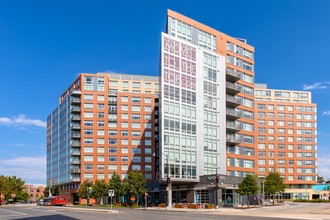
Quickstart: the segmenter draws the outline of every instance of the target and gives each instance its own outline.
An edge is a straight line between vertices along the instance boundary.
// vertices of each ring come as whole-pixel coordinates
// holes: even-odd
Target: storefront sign
[[[207,179],[210,181],[212,181],[216,180],[216,176],[209,176]],[[219,178],[219,180],[225,180],[225,177],[223,176],[218,176]]]

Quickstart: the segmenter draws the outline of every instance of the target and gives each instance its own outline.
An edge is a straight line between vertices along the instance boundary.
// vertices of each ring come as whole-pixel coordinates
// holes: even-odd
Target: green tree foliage
[[[15,202],[22,202],[27,201],[31,198],[30,197],[29,193],[28,193],[24,191],[20,191],[22,192],[18,192],[16,193]]]
[[[127,193],[130,197],[134,197],[136,198],[136,202],[138,202],[137,199],[138,196],[143,195],[146,191],[146,182],[143,175],[140,171],[134,170],[128,174],[128,178],[127,183],[123,186],[126,188],[127,192]]]
[[[83,182],[83,185],[82,183],[78,191],[78,196],[83,199],[87,199],[89,197],[88,190],[89,187],[92,187],[92,183],[87,181],[87,180]]]
[[[317,182],[320,183],[320,184],[325,182],[324,178],[320,176],[317,176]]]
[[[123,185],[119,176],[117,173],[114,173],[109,181],[108,185],[108,189],[114,190],[115,194],[116,201],[119,201],[120,197],[125,195],[125,193]]]
[[[241,195],[247,195],[248,197],[248,206],[249,208],[250,196],[255,194],[258,192],[259,188],[258,184],[257,183],[257,178],[251,174],[247,174],[244,178],[242,182],[238,185],[238,189],[237,192]]]
[[[48,197],[50,196],[49,191],[50,191],[52,196],[59,196],[59,187],[57,186],[50,186],[52,187],[47,186],[44,191],[44,197]]]
[[[279,173],[275,172],[271,172],[266,176],[264,184],[264,190],[266,194],[271,194],[269,195],[273,196],[273,206],[275,202],[274,199],[274,194],[281,193],[283,193],[286,187],[287,186],[283,183],[283,179],[281,178]]]
[[[23,193],[24,187],[23,187],[25,182],[20,178],[18,178],[15,176],[0,176],[0,194],[2,194],[7,202],[9,198],[10,199],[15,199],[17,195],[18,196],[25,194]],[[12,194],[15,194],[15,198],[12,198]],[[30,198],[28,197],[26,200],[27,200]]]
[[[107,195],[108,193],[108,186],[104,181],[96,180],[93,185],[92,187],[92,191],[90,197],[96,199],[96,200],[101,202],[101,205],[103,205],[103,196]]]

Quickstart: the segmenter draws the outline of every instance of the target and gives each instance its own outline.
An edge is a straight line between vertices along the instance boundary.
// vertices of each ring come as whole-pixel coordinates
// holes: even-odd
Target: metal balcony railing
[[[235,117],[237,118],[242,117],[242,112],[236,109],[232,109],[228,108],[226,110],[226,114],[230,116]]]

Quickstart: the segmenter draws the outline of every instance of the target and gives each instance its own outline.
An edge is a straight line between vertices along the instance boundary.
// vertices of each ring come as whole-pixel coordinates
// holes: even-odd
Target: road
[[[0,220],[10,220],[14,219],[29,220],[41,220],[45,219],[50,220],[74,220],[78,219],[99,220],[99,219],[114,220],[142,220],[154,219],[159,220],[174,220],[178,219],[183,220],[201,219],[210,220],[218,219],[235,220],[256,220],[267,219],[271,220],[276,219],[290,220],[295,219],[330,220],[330,212],[329,210],[330,204],[314,204],[310,203],[306,204],[287,204],[283,206],[267,207],[244,210],[230,209],[208,210],[200,210],[196,211],[192,210],[185,210],[174,209],[171,211],[167,211],[164,209],[150,209],[146,210],[142,209],[118,209],[118,213],[109,213],[103,210],[90,209],[90,210],[65,207],[43,207],[32,205],[16,205],[0,206]]]

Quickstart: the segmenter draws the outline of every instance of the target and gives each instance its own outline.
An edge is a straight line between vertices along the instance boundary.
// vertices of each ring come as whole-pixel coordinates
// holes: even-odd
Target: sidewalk
[[[324,206],[322,209],[316,210],[315,205],[302,204],[300,208],[296,203],[297,207],[293,207],[295,206],[288,204],[280,206],[273,206],[255,207],[247,209],[246,207],[242,208],[229,208],[209,209],[201,209],[179,208],[173,208],[175,207],[167,208],[153,207],[143,208],[139,208],[139,209],[151,211],[162,211],[185,212],[196,212],[205,214],[228,215],[246,216],[267,217],[272,217],[280,219],[285,218],[311,220],[330,220],[330,207]]]

